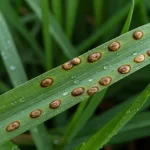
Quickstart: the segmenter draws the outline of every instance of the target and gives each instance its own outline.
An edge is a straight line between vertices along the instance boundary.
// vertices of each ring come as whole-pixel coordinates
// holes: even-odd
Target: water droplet
[[[120,126],[124,125],[123,124],[123,122],[120,122]]]
[[[10,68],[10,70],[14,71],[16,68],[15,66],[11,65]]]
[[[119,56],[119,53],[117,53],[117,56]]]
[[[16,145],[12,147],[12,150],[18,150],[18,145],[17,147]]]
[[[107,68],[108,70],[108,66],[107,66],[102,67],[106,70]]]
[[[139,42],[142,44],[144,42]]]
[[[80,81],[79,80],[75,80],[74,83],[75,84],[79,84]]]
[[[128,115],[131,111],[129,110],[127,111]]]
[[[10,45],[11,43],[10,39],[9,41],[8,39],[7,44]]]
[[[25,98],[23,96],[20,100],[20,102],[24,102],[25,100]]]
[[[71,79],[75,79],[76,77],[77,76],[72,76]]]
[[[134,56],[138,54],[136,52],[132,54],[134,55]]]
[[[15,101],[10,104],[14,105],[18,102]]]
[[[64,92],[63,95],[64,96],[68,95],[68,92]]]
[[[55,145],[59,144],[59,140],[58,139],[54,139],[56,140],[53,140],[53,142]]]
[[[94,80],[92,79],[87,80],[90,82],[91,82]]]

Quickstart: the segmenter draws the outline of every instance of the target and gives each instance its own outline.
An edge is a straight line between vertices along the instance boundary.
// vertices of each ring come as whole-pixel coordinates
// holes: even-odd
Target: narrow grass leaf
[[[150,35],[150,24],[142,26],[103,44],[88,52],[69,62],[71,65],[66,64],[66,63],[51,70],[43,74],[8,92],[1,95],[0,98],[0,105],[3,107],[0,107],[0,119],[1,123],[0,134],[2,135],[0,138],[0,143],[6,142],[2,137],[4,136],[10,139],[36,125],[37,125],[69,108],[78,103],[89,97],[86,91],[93,87],[97,87],[102,90],[108,87],[114,83],[124,78],[134,72],[142,68],[150,63],[150,58],[149,53],[150,45],[149,41]],[[10,123],[14,122],[15,120],[19,120],[20,124],[19,128],[11,132],[7,132],[6,128],[8,127]],[[41,115],[37,118],[31,118],[30,115],[33,111],[39,109],[42,111]],[[120,42],[116,45],[120,44],[119,50],[114,51],[110,51],[111,46],[114,41]],[[140,33],[135,31],[141,31],[143,34],[142,38],[137,40],[133,39],[133,34]],[[94,60],[95,62],[91,62],[93,59],[93,55],[99,56],[103,56],[101,58]],[[109,84],[104,86],[102,81],[109,81]],[[142,58],[142,62],[136,63],[140,59]],[[78,63],[78,65],[72,65],[71,67],[72,63]],[[90,83],[89,79],[94,79]],[[71,66],[70,70],[66,69]],[[57,105],[57,109],[53,109],[56,107]]]
[[[53,13],[55,17],[59,23],[61,27],[63,26],[63,22],[62,11],[62,0],[52,0],[51,2]]]
[[[104,35],[107,35],[108,34],[108,30],[112,29],[113,31],[113,27],[121,21],[123,17],[125,17],[128,12],[130,5],[130,3],[129,3],[120,10],[113,15],[105,24],[100,27],[102,28],[97,29],[89,38],[84,41],[79,45],[78,45],[77,49],[82,53],[83,52],[87,49],[98,40],[100,40],[98,39]],[[136,0],[135,3],[135,5],[140,1],[138,0]]]
[[[102,23],[103,18],[104,4],[105,3],[104,0],[93,0],[93,5],[94,13],[96,24],[97,29],[98,28],[98,26],[99,28]]]
[[[62,49],[65,55],[70,59],[71,59],[76,56],[78,55],[78,53],[71,44],[67,38],[67,37],[62,30],[60,26],[57,22],[53,15],[51,14],[50,13],[51,23],[49,27],[49,30],[54,38],[60,46]],[[39,0],[32,1],[30,0],[26,0],[27,4],[31,7],[39,19],[41,20],[41,12],[40,7]]]
[[[122,103],[116,106],[100,115],[94,117],[88,122],[84,128],[84,130],[80,131],[80,132],[77,136],[77,138],[84,136],[90,135],[95,133],[96,132],[106,124],[114,117],[115,117],[115,115],[128,105],[135,99],[135,96],[131,98],[127,100],[126,100]],[[140,110],[140,111],[144,111],[145,110],[149,107],[150,103],[150,98],[148,98],[147,102],[146,102]],[[95,125],[93,128],[93,124]]]
[[[46,70],[48,70],[52,68],[53,64],[52,48],[52,40],[50,35],[49,32],[50,19],[49,14],[49,4],[48,0],[40,0],[40,3],[42,16],[43,34],[43,38],[45,53],[45,66]]]
[[[113,117],[114,117],[121,111],[130,104],[134,102],[136,96],[133,97],[116,106],[100,115],[94,117],[88,122],[84,128],[84,130],[81,130],[78,134],[72,141],[72,142],[65,147],[65,150],[69,150],[74,148],[90,138],[91,136],[92,135],[98,131],[101,128],[111,121]],[[138,123],[137,120],[140,122],[136,129],[138,128],[147,126],[150,123],[143,116],[145,113],[142,112],[142,116],[143,117],[141,117],[141,114],[138,114],[134,116],[132,120],[128,122],[128,124],[121,129],[117,135],[112,138],[112,139],[116,139],[114,138],[121,135],[119,134],[124,134],[124,132],[127,132],[129,137],[129,135],[128,131],[133,128],[134,121],[136,123]],[[143,111],[149,107],[150,103],[150,98],[148,98],[148,100],[146,102],[139,111],[139,113],[142,111]],[[110,143],[113,143],[111,140],[110,141]],[[143,120],[140,118],[143,118]],[[117,140],[114,141],[117,142]],[[146,116],[148,116],[147,114]],[[94,123],[94,127],[93,125]]]
[[[96,150],[101,148],[123,127],[138,111],[146,101],[150,95],[150,86],[149,84],[141,94],[140,96],[136,98],[134,102],[128,106],[122,111],[113,119],[106,125],[101,129],[86,142],[80,149],[81,150],[87,150],[91,149]]]
[[[87,106],[86,105],[83,104],[83,106],[79,107],[79,108],[75,114],[75,115],[72,120],[67,129],[64,136],[64,143],[70,143],[71,141],[77,134],[85,125],[90,118],[91,117],[102,100],[106,92],[106,89],[101,92],[94,95],[90,100],[90,101]],[[79,111],[80,109],[81,108],[82,111]],[[86,107],[85,109],[85,105],[86,106]]]
[[[27,80],[24,69],[22,69],[23,67],[20,59],[15,46],[12,38],[10,34],[9,33],[7,26],[1,13],[0,14],[0,52],[4,63],[7,70],[9,76],[12,82],[13,86],[16,86],[21,84]]]
[[[0,52],[2,56],[3,61],[10,77],[11,81],[12,82],[14,87],[18,86],[23,83],[27,81],[27,79],[22,63],[18,54],[14,43],[11,35],[8,28],[3,16],[1,12],[0,15]],[[46,140],[44,140],[40,137],[42,136],[38,136],[37,135],[36,140],[39,139],[41,142],[41,147],[43,146],[44,149]],[[43,132],[45,139],[48,138],[48,133],[44,132]],[[10,104],[15,105],[16,103],[16,101],[12,101],[12,103]],[[20,100],[20,102],[23,102],[24,97],[23,96]],[[49,141],[48,143],[47,141],[47,146],[51,146]],[[44,150],[42,149],[38,148],[40,149],[38,150]],[[34,127],[37,128],[38,131],[38,127]],[[1,115],[0,117],[1,119]],[[41,127],[40,128],[41,130]]]
[[[140,2],[139,0],[139,12],[140,14],[139,19],[140,19],[142,24],[145,24],[150,22],[148,14],[148,8],[145,6],[144,1],[145,0],[141,0]],[[146,4],[147,4],[147,3],[146,2]]]
[[[33,127],[31,131],[34,142],[37,148],[37,150],[51,150],[54,148],[52,148],[50,135],[46,134],[49,132],[45,129],[47,128],[43,125],[45,124],[42,124],[38,125],[38,127]]]
[[[123,28],[121,32],[121,34],[123,34],[127,32],[128,30],[129,32],[129,29],[132,19],[134,8],[134,0],[132,0],[132,4],[127,18]]]
[[[65,130],[64,141],[63,142],[65,146],[68,142],[69,144],[69,142],[72,138],[73,137],[72,132],[74,132],[74,127],[76,127],[76,125],[80,122],[78,122],[80,117],[82,114],[89,100],[90,99],[87,99],[85,100],[79,104],[79,105],[75,113],[68,126],[66,132]]]
[[[30,45],[32,49],[33,49],[35,54],[41,61],[42,63],[43,58],[43,54],[40,47],[39,46],[35,40],[26,28],[21,22],[19,17],[15,11],[10,4],[11,3],[7,0],[3,1],[0,1],[0,9],[4,15],[11,24],[24,38]]]
[[[76,21],[77,13],[78,12],[77,9],[78,11],[79,0],[67,0],[66,3],[66,32],[69,38],[73,37],[72,36]]]

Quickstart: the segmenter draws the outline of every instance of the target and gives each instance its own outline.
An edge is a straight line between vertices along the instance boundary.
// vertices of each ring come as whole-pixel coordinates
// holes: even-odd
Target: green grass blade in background
[[[0,9],[3,13],[4,15],[14,28],[21,34],[30,45],[33,50],[34,50],[34,53],[42,62],[43,58],[43,54],[40,47],[39,46],[35,40],[26,28],[22,23],[20,20],[19,16],[17,14],[10,4],[8,0],[4,0],[6,1],[0,1]]]
[[[9,76],[12,82],[13,86],[16,86],[21,84],[27,80],[27,78],[24,71],[23,66],[20,59],[15,46],[13,42],[13,40],[7,29],[6,24],[4,21],[2,14],[0,12],[0,52],[4,63],[7,70]],[[19,59],[16,59],[17,58]]]
[[[0,52],[2,56],[3,61],[10,77],[11,81],[12,82],[14,87],[18,86],[23,83],[27,81],[27,78],[21,62],[12,38],[6,23],[4,19],[2,14],[0,12]],[[46,129],[43,129],[43,134],[45,137],[44,141],[41,137],[42,136],[36,136],[36,140],[39,139],[41,141],[40,146],[41,147],[43,147],[43,149],[39,148],[38,149],[38,150],[42,150],[44,149],[45,145],[46,138],[47,140],[48,138],[47,142],[47,146],[51,147],[50,142],[50,140],[48,143],[49,138],[48,133],[45,131]],[[44,126],[41,125],[40,129],[39,129],[40,131],[42,127],[44,128]],[[14,106],[15,102],[15,101],[13,101],[12,103]],[[34,130],[37,128],[38,131],[38,127],[35,127],[34,126]],[[22,100],[19,102],[23,101],[23,99],[19,99]],[[37,146],[39,146],[38,144]],[[32,132],[32,129],[31,130]]]
[[[51,35],[49,33],[50,18],[49,15],[49,4],[48,0],[40,0],[40,3],[42,16],[43,34],[43,38],[45,53],[45,66],[46,70],[48,70],[52,68],[53,68],[53,63],[52,48],[52,42]]]
[[[123,17],[125,17],[128,12],[130,5],[130,3],[129,3],[120,10],[113,15],[105,24],[101,26],[101,28],[96,30],[89,38],[84,41],[79,45],[78,45],[77,49],[82,53],[86,50],[93,44],[98,40],[99,40],[100,37],[106,34],[107,35],[108,30],[112,29],[113,31],[113,27],[121,21]],[[136,0],[135,3],[135,5],[140,1],[138,0]]]
[[[141,0],[140,2],[139,0],[139,12],[140,14],[139,19],[140,19],[142,24],[145,24],[150,22],[148,14],[148,8],[145,6],[144,1],[145,0]],[[147,3],[146,4],[147,6]]]
[[[71,59],[76,56],[78,55],[78,53],[71,44],[62,30],[60,26],[57,22],[52,14],[50,16],[51,19],[51,23],[49,29],[53,37],[60,46],[66,56],[70,59]],[[33,1],[29,0],[25,0],[27,3],[33,10],[39,19],[41,20],[41,12],[40,7],[39,0],[35,0]]]
[[[126,100],[122,103],[115,107],[114,107],[111,109],[107,111],[100,115],[93,117],[86,125],[84,129],[85,130],[83,130],[78,134],[77,138],[81,137],[82,136],[90,135],[98,131],[98,129],[103,127],[106,124],[114,117],[115,117],[115,115],[128,105],[129,105],[129,103],[133,102],[133,101],[135,98],[135,96],[131,98],[127,100]],[[149,107],[150,103],[150,98],[149,98],[142,108],[141,107],[140,111],[144,111],[145,110]],[[93,128],[93,124],[95,125]]]
[[[0,146],[0,150],[20,150],[20,148],[16,145],[11,142],[6,142],[6,143]]]
[[[93,5],[95,20],[97,29],[99,27],[101,27],[99,26],[103,23],[102,22],[104,15],[103,17],[104,6],[104,2],[105,4],[104,0],[93,0]]]
[[[85,141],[90,138],[90,136],[94,134],[101,128],[111,121],[113,117],[114,117],[126,107],[134,101],[137,96],[139,96],[139,94],[135,96],[134,96],[131,98],[126,100],[122,103],[99,115],[92,117],[90,121],[88,122],[84,128],[84,130],[81,130],[73,141],[69,144],[67,146],[65,149],[65,150],[69,150],[73,148],[73,149],[78,145],[79,145]],[[128,122],[128,124],[121,129],[117,135],[112,138],[112,140],[110,140],[110,143],[117,143],[117,139],[121,136],[122,133],[123,135],[125,134],[124,131],[128,133],[128,137],[130,130],[128,129],[133,129],[134,127],[134,121],[136,125],[135,128],[135,129],[145,127],[149,125],[150,121],[146,120],[147,117],[144,117],[144,114],[141,118],[141,114],[137,114],[136,116],[132,118],[132,120]],[[139,112],[143,111],[149,107],[150,103],[150,98],[148,98],[148,99],[141,109],[140,108]],[[118,143],[121,142],[123,142],[124,138],[121,139],[123,140],[118,141]],[[126,141],[127,139],[127,135],[125,139]],[[144,133],[143,136],[145,135]],[[143,112],[141,113],[143,114]],[[148,116],[147,114],[146,116]],[[93,125],[94,123],[94,127]]]
[[[78,121],[84,110],[89,100],[90,99],[87,99],[85,100],[79,104],[79,105],[74,115],[73,116],[73,117],[70,122],[65,132],[65,133],[63,140],[64,138],[63,142],[65,146],[71,139],[72,137],[71,133],[73,129],[74,131],[74,127],[76,127],[76,126],[79,122]]]
[[[51,144],[52,144],[51,142],[50,135],[46,134],[49,132],[45,129],[47,128],[43,125],[45,124],[39,124],[41,125],[37,125],[39,126],[35,128],[34,126],[31,131],[34,142],[35,143],[38,150],[51,150],[53,149]],[[48,137],[45,137],[46,136]]]
[[[87,150],[91,149],[96,150],[102,148],[108,141],[111,138],[129,121],[138,111],[146,101],[147,99],[150,95],[150,86],[149,84],[143,92],[142,92],[140,96],[136,98],[134,102],[128,106],[122,111],[113,119],[106,125],[101,129],[86,142],[80,149],[81,150]]]
[[[101,91],[116,82],[120,80],[134,72],[142,68],[150,63],[150,58],[147,54],[147,52],[150,48],[149,37],[150,39],[150,24],[137,28],[127,33],[109,41],[84,54],[78,57],[81,59],[81,63],[75,66],[70,70],[64,70],[62,66],[57,67],[52,70],[45,73],[8,92],[1,95],[0,98],[0,105],[4,107],[0,107],[0,120],[1,124],[0,133],[0,143],[5,142],[4,136],[10,139],[34,126],[39,124],[47,120],[78,103],[89,97],[87,93],[88,89],[94,86],[98,86]],[[16,130],[12,132],[8,132],[5,130],[8,125],[17,119],[20,123],[20,127]],[[93,63],[88,63],[87,59],[93,52],[98,52],[102,54],[102,57],[97,61]],[[108,49],[108,45],[115,41],[120,42],[121,46],[118,51],[110,52]],[[126,74],[122,74],[117,71],[119,67],[128,63],[131,67],[131,71]],[[109,75],[112,79],[112,83],[107,86],[103,86],[99,84],[99,80]],[[47,78],[52,78],[53,82],[51,86],[45,88],[40,86],[42,81]],[[50,109],[49,106],[52,101],[61,99],[61,105],[56,109]],[[39,117],[34,119],[30,117],[30,113],[36,109],[41,109],[42,113]],[[84,88],[83,94],[79,96],[74,96],[71,94],[73,90],[80,87]],[[140,30],[143,31],[143,35],[142,39],[137,40],[133,39],[133,33]],[[132,60],[134,60],[136,56],[141,54],[145,55],[145,60],[140,63],[136,63]],[[94,79],[90,83],[89,79]]]
[[[52,0],[51,2],[53,13],[55,17],[59,23],[61,27],[63,26],[63,22],[62,13],[62,0]]]
[[[81,109],[82,110],[79,114],[78,109],[74,116],[69,125],[65,133],[64,138],[64,143],[66,144],[71,142],[71,141],[77,134],[85,125],[90,118],[91,117],[102,100],[106,92],[106,89],[101,92],[94,95],[93,96],[90,100],[89,104],[88,104],[85,109],[85,105],[83,106],[84,110]],[[80,110],[80,106],[79,109]]]
[[[127,18],[123,28],[121,32],[121,34],[123,34],[129,31],[130,26],[132,19],[134,8],[134,0],[132,0],[132,4]]]
[[[75,25],[76,18],[77,16],[79,0],[67,0],[66,3],[66,32],[69,38],[70,39],[71,39]]]

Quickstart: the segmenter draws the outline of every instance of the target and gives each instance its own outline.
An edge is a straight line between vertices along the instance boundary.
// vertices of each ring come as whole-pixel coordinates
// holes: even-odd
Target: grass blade
[[[43,33],[44,46],[45,52],[45,66],[46,70],[48,70],[54,67],[51,66],[53,66],[52,47],[52,40],[49,33],[50,18],[49,15],[49,4],[48,0],[40,0],[41,8],[42,17]]]
[[[31,131],[34,142],[35,143],[38,150],[51,150],[53,149],[51,143],[50,135],[46,134],[49,132],[45,129],[47,128],[43,125],[45,124],[39,124],[41,125],[37,125],[39,126],[35,128],[34,126]]]
[[[144,0],[140,0],[142,1],[139,1],[139,12],[140,14],[139,19],[140,19],[142,24],[144,24],[149,23],[149,19],[148,12],[147,8],[144,3]]]
[[[73,37],[72,36],[75,25],[76,18],[77,14],[78,4],[79,4],[79,0],[67,0],[66,3],[66,32],[69,38]]]
[[[0,12],[0,52],[2,56],[2,58],[6,68],[14,87],[18,86],[23,83],[27,81],[27,78],[21,62],[12,38],[9,32],[9,30],[5,21],[2,14]],[[37,138],[36,136],[36,141],[38,138],[41,142],[40,146],[43,146],[44,149],[46,140],[44,140],[40,137],[42,136],[38,136]],[[49,139],[48,133],[44,132],[43,132],[45,139]],[[48,143],[47,141],[47,146],[51,146],[49,141]],[[14,101],[13,100],[12,105],[15,105],[16,102]],[[20,103],[22,101],[23,103],[23,99],[24,98],[20,99]],[[38,148],[40,149],[38,150],[44,150],[42,149]],[[38,127],[34,127],[37,128],[38,131]],[[41,131],[41,126],[40,129]]]
[[[127,32],[128,30],[129,32],[129,29],[132,19],[134,8],[134,0],[132,0],[132,4],[127,18],[123,28],[121,32],[121,34],[123,34]]]
[[[31,36],[29,32],[26,28],[21,22],[19,17],[12,7],[11,6],[8,0],[4,0],[6,1],[0,1],[0,9],[3,13],[4,15],[14,28],[24,37],[26,41],[30,44],[31,48],[33,48],[35,54],[39,59],[40,57],[41,62],[43,59],[43,54],[40,48],[37,44],[37,43],[33,37]]]
[[[103,12],[104,4],[104,0],[94,0],[93,3],[94,14],[95,14],[96,27],[100,27],[101,24],[103,19]]]
[[[0,21],[1,19],[0,26],[0,51],[3,61],[5,65],[10,78],[12,82],[13,86],[16,86],[21,84],[27,80],[24,69],[23,68],[22,70],[23,66],[20,59],[15,46],[13,42],[13,40],[6,27],[6,23],[4,21],[2,14],[0,14]],[[19,70],[19,74],[18,72],[17,70]],[[17,58],[19,59],[14,59]]]
[[[62,49],[65,55],[70,59],[71,59],[79,54],[77,52],[74,48],[69,41],[66,36],[63,32],[61,28],[57,22],[52,14],[50,14],[51,22],[49,29],[49,30],[51,33],[54,39],[55,39]],[[39,19],[41,20],[41,14],[39,0],[30,1],[32,0],[26,0],[27,4],[31,7]]]
[[[54,15],[57,20],[61,26],[61,28],[63,24],[62,15],[62,0],[52,0],[51,3],[52,3],[52,7]]]
[[[105,112],[101,115],[99,115],[95,117],[91,118],[91,119],[86,125],[83,131],[82,129],[73,141],[65,147],[65,150],[67,150],[74,149],[74,148],[82,143],[87,140],[101,128],[111,121],[112,119],[113,118],[126,107],[130,104],[134,102],[134,101],[137,96],[135,96],[130,99],[126,100],[122,103]],[[113,145],[113,142],[117,143],[117,138],[119,144],[119,140],[117,136],[121,137],[121,134],[126,135],[124,132],[124,131],[128,133],[128,135],[129,136],[128,128],[129,129],[133,129],[133,127],[134,121],[136,125],[137,123],[137,127],[144,127],[148,126],[149,122],[149,121],[145,119],[143,119],[148,117],[148,113],[146,116],[146,117],[141,116],[141,114],[137,114],[135,117],[134,116],[130,122],[120,130],[118,134],[111,139],[109,143],[112,143]],[[148,99],[141,109],[138,111],[142,111],[148,108],[150,104],[150,98],[148,98]],[[124,138],[121,138],[123,143]],[[144,113],[142,112],[142,114],[146,114]],[[143,137],[145,135],[144,133]],[[127,135],[125,138],[126,139]],[[94,123],[94,127],[93,125]],[[139,94],[138,95],[139,97]]]
[[[75,114],[75,115],[69,125],[65,133],[64,137],[64,141],[65,145],[68,143],[72,142],[71,141],[77,134],[85,125],[90,118],[92,116],[96,109],[98,105],[102,100],[106,92],[106,90],[104,90],[101,92],[96,94],[91,98],[89,103],[86,107],[86,109],[84,104],[79,107],[79,108]],[[85,110],[83,111],[82,109],[84,108]]]
[[[128,106],[121,112],[112,120],[105,126],[101,129],[86,142],[80,149],[81,150],[87,150],[91,149],[96,150],[103,147],[108,141],[111,137],[112,137],[128,122],[138,111],[146,101],[147,99],[150,95],[150,85],[148,85],[144,91],[141,94],[138,98],[136,98],[134,102]]]
[[[85,108],[89,100],[90,99],[87,99],[85,100],[79,104],[79,105],[72,119],[71,118],[71,122],[69,124],[69,126],[68,126],[64,136],[64,142],[63,140],[64,145],[65,145],[70,142],[73,137],[72,132],[71,134],[72,129],[74,133],[74,127],[76,127],[78,120],[79,122],[80,117],[83,112],[83,111]]]
[[[48,119],[53,117],[65,110],[89,97],[87,90],[94,86],[102,90],[108,87],[112,84],[120,80],[125,77],[149,64],[150,62],[149,52],[150,46],[149,40],[150,36],[150,24],[139,27],[104,44],[80,56],[79,57],[81,61],[78,65],[73,66],[70,70],[65,70],[64,67],[66,68],[66,64],[65,64],[45,73],[6,93],[0,96],[0,105],[4,107],[0,107],[0,121],[2,125],[0,129],[0,134],[2,135],[0,138],[0,143],[5,142],[5,139],[1,138],[4,136],[8,139],[12,138],[17,135],[25,131],[34,126],[43,122]],[[12,132],[7,132],[6,128],[9,124],[17,119],[20,123],[20,127],[16,130]],[[120,49],[112,52],[108,51],[108,44],[110,48],[110,44],[115,41],[120,42]],[[98,82],[109,75],[112,79],[109,85],[103,86]],[[30,115],[33,111],[39,109],[43,112],[38,118],[31,118]],[[96,51],[96,54],[101,53],[102,57],[98,60],[94,62],[89,62],[91,58]],[[143,31],[143,37],[138,40],[133,39],[133,34],[138,33],[136,31]],[[133,60],[137,59],[141,54],[145,56],[143,62],[137,63]],[[52,105],[53,101],[58,103],[57,109],[53,109]],[[125,75],[122,71],[122,66],[129,71]],[[76,91],[77,90],[81,91],[81,95],[75,95]],[[48,80],[48,87],[44,87],[47,82]],[[94,79],[90,83],[89,79]],[[127,64],[130,66],[123,66]],[[75,61],[71,61],[72,64]],[[138,57],[136,56],[138,53]],[[127,69],[132,68],[129,70]]]

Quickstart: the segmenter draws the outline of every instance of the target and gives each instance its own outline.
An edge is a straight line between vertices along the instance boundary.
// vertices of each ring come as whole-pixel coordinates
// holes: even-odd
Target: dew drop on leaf
[[[128,115],[131,111],[129,110],[127,111]]]
[[[108,66],[107,66],[102,67],[106,70],[107,68],[108,70]]]
[[[68,92],[64,92],[63,95],[64,96],[68,95]]]
[[[72,76],[71,79],[75,79],[76,77],[77,76]]]
[[[75,84],[79,84],[80,81],[79,80],[75,80],[74,83]]]
[[[10,68],[10,70],[14,71],[15,69],[16,71],[16,67],[13,65],[11,65]]]
[[[92,79],[87,80],[90,82],[91,82],[94,80]]]
[[[14,145],[11,150],[19,150],[18,147],[19,146]]]
[[[134,55],[134,56],[138,54],[136,52],[132,54]]]

